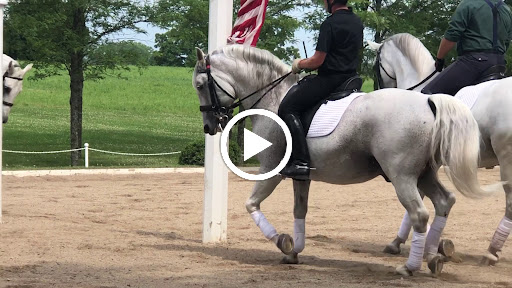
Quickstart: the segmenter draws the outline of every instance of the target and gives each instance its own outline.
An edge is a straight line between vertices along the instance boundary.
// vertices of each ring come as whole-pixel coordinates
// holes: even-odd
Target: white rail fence
[[[65,153],[75,151],[79,151],[84,150],[84,156],[85,168],[89,168],[89,151],[94,151],[102,153],[118,155],[133,156],[161,156],[179,154],[182,152],[180,151],[173,152],[155,153],[131,153],[117,152],[98,149],[93,148],[89,147],[89,143],[84,143],[84,147],[80,148],[64,150],[46,151],[25,151],[5,150],[2,151],[7,153],[24,154],[46,154]]]

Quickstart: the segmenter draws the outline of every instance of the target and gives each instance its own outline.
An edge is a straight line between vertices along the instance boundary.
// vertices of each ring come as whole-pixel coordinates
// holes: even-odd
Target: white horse
[[[10,111],[14,104],[15,97],[22,91],[22,84],[24,75],[32,68],[32,64],[27,65],[24,69],[21,68],[18,62],[7,55],[3,54],[3,65],[2,69],[3,81],[3,123],[7,123]]]
[[[436,212],[448,215],[455,200],[453,193],[443,189],[437,178],[438,165],[442,164],[450,166],[451,179],[459,191],[470,198],[488,194],[479,187],[477,177],[477,167],[479,148],[479,136],[478,127],[468,108],[452,97],[444,95],[429,96],[399,89],[384,89],[356,98],[348,108],[334,131],[325,137],[309,138],[308,143],[312,163],[311,180],[343,185],[368,181],[380,175],[387,176],[395,187],[398,198],[409,214],[414,228],[412,249],[406,264],[397,268],[397,272],[403,275],[410,275],[421,268],[425,243],[431,238],[438,242],[440,235],[426,233],[429,214],[423,203],[418,188],[435,203]],[[289,87],[297,82],[298,76],[294,75],[284,78],[279,77],[288,73],[290,68],[269,52],[255,48],[238,45],[229,45],[206,55],[197,48],[197,61],[193,76],[193,84],[196,89],[203,114],[204,132],[212,135],[218,132],[220,127],[225,125],[237,100],[245,109],[254,108],[264,109],[277,113],[279,105]],[[260,205],[282,180],[282,176],[275,176],[267,180],[256,182],[251,195],[246,202],[246,209],[267,239],[272,240],[285,255],[283,263],[298,263],[298,254],[305,248],[305,221],[310,181],[293,181],[294,191],[294,237],[278,233],[261,212]],[[285,138],[278,125],[267,117],[251,116],[253,132],[273,143],[274,149],[267,149],[257,155],[261,172],[269,171],[277,166],[285,151]],[[442,266],[439,256],[429,258],[429,267],[435,272],[439,272]],[[275,87],[267,93],[261,87],[268,87],[267,83],[274,83]],[[271,80],[283,78],[281,83]]]
[[[478,98],[471,110],[479,126],[482,139],[480,150],[480,160],[479,167],[492,167],[496,165],[500,165],[501,178],[506,196],[506,207],[505,214],[498,226],[482,262],[494,265],[498,260],[497,252],[501,250],[512,228],[512,88],[512,79],[510,77],[463,88],[455,97],[459,97],[465,93],[470,92],[479,93]],[[404,33],[392,36],[382,43],[368,42],[371,49],[379,51],[375,68],[380,76],[381,88],[394,87],[406,89],[412,87],[426,79],[434,70],[434,60],[429,52],[424,46],[419,39],[409,34]],[[400,245],[406,241],[411,228],[407,213],[405,214],[397,237],[386,247],[385,251],[394,254],[400,253]],[[413,89],[420,91],[431,79]],[[436,217],[443,215],[436,213]]]

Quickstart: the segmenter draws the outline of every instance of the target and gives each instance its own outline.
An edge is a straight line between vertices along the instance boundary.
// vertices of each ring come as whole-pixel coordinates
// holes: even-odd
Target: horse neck
[[[396,74],[397,88],[407,89],[416,85],[425,79],[435,70],[434,61],[429,51],[423,46],[424,49],[416,49],[415,52],[401,53],[398,51],[393,52],[393,58],[388,58],[393,60],[388,62],[395,68]],[[421,85],[415,88],[414,91],[421,91],[436,75]],[[412,59],[405,56],[406,55],[415,55],[419,59]],[[395,50],[399,48],[393,45]]]
[[[243,99],[252,93],[261,89],[262,90],[242,101],[241,106],[245,109],[263,109],[271,111],[277,114],[279,106],[287,91],[291,86],[297,82],[298,76],[294,74],[287,76],[283,81],[273,88],[273,85],[263,88],[290,71],[280,71],[283,69],[271,69],[260,64],[252,64],[243,60],[235,62],[236,69],[229,74],[232,76],[232,86],[235,90],[235,93],[239,99]]]

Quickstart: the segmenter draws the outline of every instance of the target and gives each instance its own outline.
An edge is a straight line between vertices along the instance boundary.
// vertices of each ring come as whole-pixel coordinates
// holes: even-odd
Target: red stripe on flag
[[[238,13],[232,32],[232,34],[228,39],[228,43],[246,44],[247,45],[256,46],[265,17],[268,0],[241,0],[241,8]]]

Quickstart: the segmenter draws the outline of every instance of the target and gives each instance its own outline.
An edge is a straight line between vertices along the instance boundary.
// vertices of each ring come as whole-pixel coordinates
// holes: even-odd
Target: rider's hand
[[[302,59],[295,59],[292,64],[292,73],[297,74],[301,72],[302,70],[299,66],[299,64]]]
[[[444,58],[442,59],[436,58],[435,64],[435,68],[437,72],[441,72],[443,70],[445,62]]]

